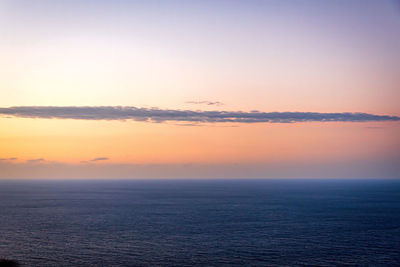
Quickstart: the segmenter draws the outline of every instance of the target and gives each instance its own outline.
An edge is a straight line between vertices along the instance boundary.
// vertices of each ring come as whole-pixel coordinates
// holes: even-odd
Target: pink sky
[[[394,1],[340,1],[330,2],[312,1],[302,2],[262,1],[204,1],[192,2],[166,1],[154,3],[123,1],[93,3],[77,1],[54,2],[50,1],[2,1],[0,5],[0,59],[0,111],[0,178],[293,178],[400,178],[400,122],[387,119],[325,122],[317,121],[282,123],[260,122],[256,123],[184,121],[176,118],[158,123],[133,120],[77,119],[68,115],[66,119],[25,116],[10,113],[10,107],[83,107],[109,107],[122,106],[175,111],[260,112],[368,113],[374,115],[400,116],[398,101],[400,97],[400,10]]]

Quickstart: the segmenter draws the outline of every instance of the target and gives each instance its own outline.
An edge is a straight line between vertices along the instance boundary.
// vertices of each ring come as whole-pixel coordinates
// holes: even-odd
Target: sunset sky
[[[25,178],[305,178],[400,178],[400,1],[379,0],[339,1],[90,1],[36,1],[0,0],[0,178],[8,179]]]

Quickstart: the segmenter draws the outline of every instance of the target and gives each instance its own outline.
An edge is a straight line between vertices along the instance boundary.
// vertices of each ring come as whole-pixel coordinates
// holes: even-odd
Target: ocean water
[[[248,180],[185,180],[79,181],[0,181],[0,258],[14,259],[26,266],[229,266],[400,266],[400,180]]]

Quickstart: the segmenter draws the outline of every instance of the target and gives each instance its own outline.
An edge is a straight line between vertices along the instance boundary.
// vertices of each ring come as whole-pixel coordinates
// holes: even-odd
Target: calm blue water
[[[198,181],[161,180],[157,181],[0,181],[0,258],[14,259],[28,266],[135,266],[139,265],[208,266],[236,265],[285,266],[307,265],[330,266],[342,265],[355,266],[400,266],[400,181],[376,180],[213,180]]]

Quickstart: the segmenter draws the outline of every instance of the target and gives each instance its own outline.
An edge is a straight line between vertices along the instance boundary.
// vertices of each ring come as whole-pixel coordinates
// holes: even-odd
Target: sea
[[[18,261],[21,266],[400,266],[400,180],[366,179],[285,179],[183,180],[0,180],[0,258]]]

